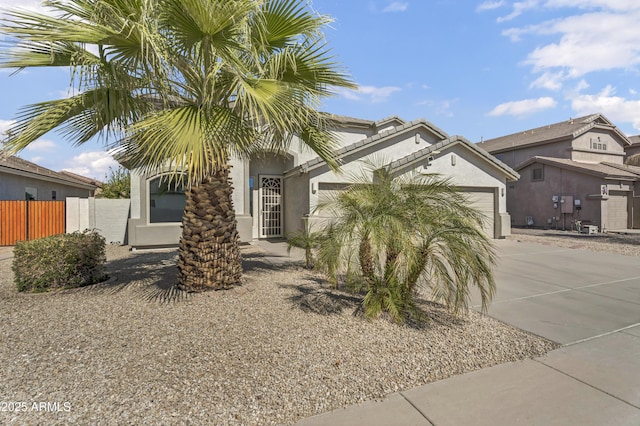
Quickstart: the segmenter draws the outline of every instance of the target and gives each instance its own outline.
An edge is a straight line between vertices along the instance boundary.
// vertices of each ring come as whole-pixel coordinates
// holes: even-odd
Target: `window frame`
[[[531,177],[531,181],[533,182],[537,182],[544,181],[544,165],[539,165],[532,167]],[[539,170],[540,176],[536,178],[536,172],[538,172]]]
[[[157,180],[161,182],[163,180],[168,178],[168,174],[162,174],[151,177],[146,180],[146,190],[147,194],[146,198],[147,218],[147,223],[156,225],[161,224],[176,224],[182,223],[182,217],[186,203],[186,189],[184,188],[184,184],[179,184],[175,181],[170,184],[171,186],[175,185],[179,185],[182,191],[166,191],[165,194],[160,194],[160,196],[165,195],[176,195],[181,193],[184,199],[184,203],[181,210],[179,210],[179,219],[177,214],[178,209],[171,209],[172,213],[171,214],[176,216],[170,218],[178,220],[158,220],[157,215],[152,214],[152,209],[156,209],[155,203],[158,197],[152,198],[155,192],[152,195],[152,182]]]

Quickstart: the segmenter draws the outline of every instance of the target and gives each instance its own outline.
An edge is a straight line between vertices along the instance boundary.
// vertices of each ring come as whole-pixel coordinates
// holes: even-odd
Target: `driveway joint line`
[[[632,324],[618,329],[599,334],[599,335],[589,337],[572,342],[563,345],[563,347],[567,347],[575,345],[581,343],[607,336],[613,334],[625,331],[625,330],[639,326],[640,326],[640,322],[638,323]],[[627,332],[623,334],[628,334]]]
[[[583,291],[582,290],[594,287],[618,283],[628,281],[636,280],[640,279],[640,276],[634,277],[599,283],[591,284],[583,286],[572,288],[564,288],[561,290],[559,290],[521,297],[498,301],[490,303],[491,305],[523,300],[550,295],[568,292],[573,291],[581,291],[590,295],[599,296],[634,304],[638,304],[637,303],[626,300],[613,297],[605,295]],[[471,307],[476,308],[482,306],[480,305],[474,305]],[[557,285],[557,284],[550,283],[544,282],[548,284]]]
[[[557,253],[570,251],[575,249],[561,249],[563,250],[557,249],[559,250],[547,251],[540,251],[517,254],[503,255],[499,256],[502,257],[518,257],[534,255],[541,254]]]
[[[417,406],[408,398],[405,396],[403,392],[399,392],[399,396],[400,395],[416,410],[422,415],[422,417],[426,419],[432,426],[436,426],[436,424]]]
[[[538,359],[532,359],[536,362],[570,378],[590,387],[595,390],[605,394],[611,397],[632,407],[640,410],[640,407],[621,398],[617,396],[612,394],[605,390],[597,387],[568,373],[561,370],[555,367],[545,363]]]

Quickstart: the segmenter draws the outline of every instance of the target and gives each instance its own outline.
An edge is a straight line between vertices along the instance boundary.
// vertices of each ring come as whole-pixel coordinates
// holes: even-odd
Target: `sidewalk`
[[[13,257],[13,246],[0,246],[0,260],[2,260],[9,259]]]
[[[498,294],[488,312],[490,316],[565,345],[543,357],[501,365],[454,377],[390,395],[383,402],[372,401],[299,421],[298,426],[331,425],[473,425],[640,425],[640,263],[638,258],[506,241],[499,241],[500,262],[497,272]]]

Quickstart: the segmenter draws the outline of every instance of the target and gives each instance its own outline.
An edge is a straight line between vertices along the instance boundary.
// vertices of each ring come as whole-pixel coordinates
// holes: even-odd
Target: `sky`
[[[311,5],[317,12],[331,16],[335,20],[324,31],[335,58],[359,86],[358,90],[341,90],[323,102],[322,109],[331,113],[372,120],[398,116],[406,120],[425,119],[451,135],[461,135],[473,143],[594,113],[602,113],[628,136],[640,133],[640,0],[399,0],[312,0]],[[79,147],[52,131],[19,154],[23,158],[57,171],[64,169],[102,180],[117,164],[99,141],[91,141]],[[27,104],[67,96],[69,82],[68,71],[50,69],[24,71],[13,75],[7,70],[0,70],[0,131],[8,127],[21,107]],[[39,1],[23,0],[20,7],[38,9]],[[12,7],[13,2],[0,0],[0,8]]]

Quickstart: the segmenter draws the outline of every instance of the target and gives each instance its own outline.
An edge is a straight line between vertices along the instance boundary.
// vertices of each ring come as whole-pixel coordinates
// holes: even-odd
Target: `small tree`
[[[293,232],[287,235],[287,250],[290,254],[292,248],[296,247],[305,250],[305,268],[309,269],[313,269],[315,264],[315,260],[313,252],[315,250],[319,247],[322,237],[322,232],[313,232],[308,224],[307,224],[303,230]]]
[[[110,167],[110,174],[106,177],[106,181],[104,182],[100,192],[96,197],[114,199],[121,198],[130,198],[130,172],[122,167],[121,166],[114,170]]]
[[[495,286],[492,270],[496,258],[491,242],[482,230],[483,215],[470,207],[467,199],[447,180],[435,175],[414,174],[406,176],[395,176],[389,167],[377,168],[372,165],[345,190],[319,204],[318,208],[328,210],[337,218],[327,227],[318,252],[318,262],[334,282],[343,279],[367,291],[361,304],[366,317],[375,318],[386,312],[396,323],[404,323],[408,318],[419,322],[425,318],[416,301],[419,288],[430,289],[434,300],[442,302],[455,313],[468,306],[471,285],[479,289],[484,310],[494,294]]]

